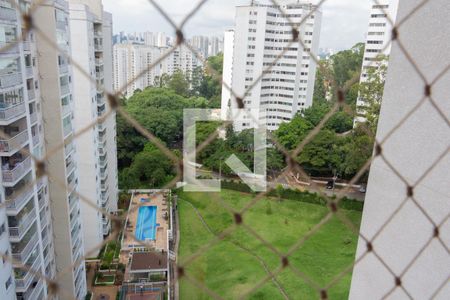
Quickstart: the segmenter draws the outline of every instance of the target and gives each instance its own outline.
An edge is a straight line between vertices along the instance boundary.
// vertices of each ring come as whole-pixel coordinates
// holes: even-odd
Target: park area
[[[214,293],[225,299],[236,299],[249,292],[248,299],[320,299],[319,290],[333,281],[333,285],[328,290],[328,299],[347,299],[351,280],[351,266],[354,260],[358,236],[336,216],[332,215],[326,223],[289,256],[289,262],[296,270],[286,267],[276,277],[276,281],[268,280],[255,291],[251,290],[266,277],[268,270],[274,271],[281,266],[281,259],[263,243],[240,226],[231,234],[205,251],[200,251],[201,255],[186,265],[185,272],[188,277],[194,279]],[[225,205],[238,210],[243,208],[253,199],[254,195],[230,190],[224,190],[220,193],[179,193],[178,207],[180,220],[180,235],[179,262],[184,265],[187,259],[234,223],[234,216],[227,211]],[[326,205],[313,203],[308,195],[303,196],[299,194],[295,200],[289,200],[278,197],[263,198],[243,215],[243,223],[247,225],[278,251],[284,254],[294,245],[311,231],[330,211]],[[180,279],[180,299],[209,299],[214,298],[186,279]],[[362,206],[347,205],[345,209],[338,209],[341,214],[359,229]],[[305,280],[310,280],[317,284],[315,288]],[[304,278],[298,276],[301,271]]]

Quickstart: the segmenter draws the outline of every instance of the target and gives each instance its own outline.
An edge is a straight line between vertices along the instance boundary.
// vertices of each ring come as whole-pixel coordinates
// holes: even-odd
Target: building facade
[[[90,256],[96,256],[98,252],[97,245],[102,243],[104,236],[108,235],[111,229],[110,220],[97,209],[92,206],[100,207],[108,213],[114,213],[117,209],[118,187],[116,145],[116,133],[115,112],[107,115],[109,109],[104,92],[112,92],[112,16],[108,13],[104,12],[101,1],[79,1],[75,0],[70,2],[70,17],[71,39],[78,42],[72,44],[72,58],[82,69],[73,68],[73,84],[74,88],[73,97],[75,103],[74,126],[79,130],[88,127],[100,117],[104,118],[97,125],[75,139],[79,161],[78,166],[80,174],[84,174],[79,179],[79,193],[86,199],[82,203],[82,216],[84,227],[84,239],[85,251]]]
[[[368,71],[372,68],[376,68],[380,66],[380,64],[387,64],[387,60],[379,60],[382,56],[386,57],[390,55],[391,47],[391,41],[393,25],[395,23],[398,9],[398,0],[381,0],[373,4],[370,11],[368,30],[366,38],[365,47],[361,73],[360,82],[366,82],[368,79]],[[365,116],[364,118],[366,102],[362,97],[358,96],[357,101],[357,115],[355,119],[355,124],[365,121]]]
[[[1,1],[0,27],[2,32],[0,44],[1,73],[0,78],[0,125],[1,129],[0,154],[2,161],[1,191],[2,205],[0,209],[0,251],[3,257],[0,267],[0,299],[47,299],[49,291],[43,277],[54,278],[59,273],[58,281],[65,294],[81,300],[87,292],[86,287],[80,202],[76,194],[78,180],[77,157],[73,140],[73,117],[72,74],[67,58],[70,53],[70,38],[68,2],[64,1],[46,1],[33,14],[33,19],[46,36],[26,31],[18,7],[26,13],[30,6],[30,1]],[[46,170],[50,177],[37,177],[32,155],[37,159],[45,159]],[[49,157],[43,157],[47,151],[53,152]],[[23,41],[18,40],[23,34]]]
[[[286,12],[293,24],[289,23],[277,7],[270,5],[263,5],[257,4],[237,7],[234,32],[234,39],[225,39],[225,49],[233,48],[231,88],[238,96],[244,96],[248,88],[263,74],[262,79],[256,82],[252,90],[243,99],[246,109],[253,111],[252,116],[244,115],[234,118],[234,127],[236,131],[251,128],[254,120],[259,119],[267,125],[268,130],[276,130],[282,122],[289,122],[297,112],[311,106],[314,88],[316,65],[309,52],[317,54],[321,22],[321,13],[315,6],[310,3],[290,1],[283,1],[281,5]],[[308,19],[299,27],[300,37],[305,44],[305,48],[298,42],[290,43],[293,39],[292,25],[300,25],[303,19],[309,15]],[[226,98],[222,102],[222,111],[237,108],[237,104],[233,96],[230,102]],[[281,58],[271,67],[272,63],[284,51]],[[229,70],[230,66],[224,65],[224,70]],[[224,60],[229,63],[230,59],[225,57]]]
[[[131,97],[136,90],[142,90],[150,86],[158,86],[160,78],[164,75],[172,75],[175,71],[180,70],[190,78],[194,69],[202,65],[192,52],[185,46],[178,47],[163,60],[158,62],[159,58],[165,55],[166,52],[170,51],[170,47],[162,47],[133,44],[116,44],[113,46],[114,60],[114,90],[119,91],[127,97]],[[149,69],[150,65],[153,68]]]

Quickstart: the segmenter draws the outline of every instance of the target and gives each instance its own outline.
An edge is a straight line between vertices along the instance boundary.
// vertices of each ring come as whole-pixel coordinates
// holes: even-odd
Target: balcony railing
[[[35,221],[36,217],[36,212],[34,208],[24,217],[23,216],[21,221],[20,219],[20,224],[16,227],[9,227],[9,231],[10,237],[15,238],[22,238],[34,221]]]
[[[25,300],[38,299],[39,294],[42,290],[43,286],[43,281],[39,279],[38,283],[35,286],[32,290],[23,295],[24,299]]]
[[[78,202],[77,198],[78,199],[76,196],[69,196],[69,211],[72,212],[72,211]]]
[[[68,182],[67,189],[69,192],[73,192],[71,191],[75,190],[76,186],[78,183],[76,179],[72,179],[72,180]]]
[[[36,245],[37,245],[38,241],[38,237],[37,233],[35,233],[32,238],[28,241],[27,245],[19,252],[14,252],[16,251],[12,250],[12,256],[15,260],[20,261],[25,261]]]
[[[103,65],[103,59],[97,58],[95,59],[95,63],[98,67],[99,66]]]
[[[75,148],[74,143],[72,142],[64,146],[65,156],[67,156],[73,152]]]
[[[33,67],[31,66],[27,66],[26,69],[26,77],[29,78],[33,77]]]
[[[5,152],[5,153],[18,151],[19,150],[28,142],[28,132],[29,131],[25,130],[13,137],[7,140],[0,139],[0,152]]]
[[[33,145],[35,146],[39,144],[40,140],[39,134],[34,135],[36,136],[32,136]]]
[[[31,124],[33,124],[37,122],[37,114],[36,112],[32,112],[34,113],[30,114],[30,120]]]
[[[31,46],[30,42],[26,41],[25,41],[21,44],[23,44],[23,50],[26,51],[31,51]]]
[[[36,96],[35,94],[35,90],[33,89],[29,90],[27,90],[28,94],[28,99],[29,101],[34,100]]]
[[[56,21],[56,27],[57,29],[66,30],[67,25],[66,22],[62,21]]]
[[[2,170],[3,182],[10,183],[15,182],[22,178],[25,174],[29,172],[31,168],[31,157],[27,157],[26,159],[19,163],[12,169],[6,169]]]
[[[73,132],[73,129],[71,124],[64,126],[63,131],[64,137],[66,137],[71,133]]]
[[[10,106],[4,107],[0,107],[0,121],[7,121],[12,119],[21,115],[24,115],[26,111],[25,103],[21,101],[21,103]]]
[[[94,49],[97,51],[103,51],[103,44],[94,44]]]
[[[0,88],[6,88],[11,87],[22,84],[22,74],[19,72],[14,73],[4,74],[0,75]]]
[[[66,95],[70,93],[70,88],[69,84],[64,85],[60,86],[61,90],[61,95]]]
[[[17,290],[18,289],[26,289],[30,284],[35,274],[39,272],[39,266],[41,262],[39,256],[36,256],[34,263],[32,265],[29,269],[30,270],[22,270],[25,271],[25,275],[21,278],[20,279],[16,278],[15,281]]]
[[[72,173],[75,168],[75,166],[76,166],[74,162],[70,162],[66,167],[67,172],[65,173],[68,175]]]
[[[3,20],[10,21],[14,22],[17,21],[17,14],[15,9],[11,8],[4,7],[0,7],[0,19]]]
[[[97,79],[101,79],[104,78],[104,72],[103,71],[100,71],[96,72],[96,77]]]
[[[17,191],[13,191],[15,192],[11,195],[6,198],[7,205],[7,209],[16,212],[26,203],[28,202],[34,191],[33,185],[32,185],[28,183],[23,188]]]
[[[17,43],[13,41],[14,42],[0,42],[0,47],[1,51],[0,54],[15,54],[19,53],[19,48]]]
[[[63,65],[59,65],[59,70],[60,74],[64,74],[68,73],[68,64],[61,64]]]

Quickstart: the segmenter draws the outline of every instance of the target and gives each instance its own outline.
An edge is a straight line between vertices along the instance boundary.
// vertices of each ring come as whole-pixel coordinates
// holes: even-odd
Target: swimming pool
[[[135,235],[136,239],[141,241],[150,240],[156,240],[156,228],[159,224],[156,223],[156,219],[157,207],[155,206],[144,206],[139,208],[138,213]]]

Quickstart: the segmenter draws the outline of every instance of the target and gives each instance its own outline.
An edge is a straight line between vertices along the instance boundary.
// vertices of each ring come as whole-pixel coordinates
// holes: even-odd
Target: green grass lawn
[[[281,262],[278,256],[244,229],[239,227],[235,232],[203,253],[186,267],[186,273],[223,298],[236,299],[248,291],[268,275],[257,258],[233,244],[232,241],[240,244],[260,257],[271,270],[278,268]],[[243,221],[280,252],[285,253],[300,239],[308,233],[329,211],[326,207],[292,200],[262,199],[244,215]],[[320,286],[325,286],[336,276],[353,263],[358,237],[335,216],[289,257],[289,262],[308,277]],[[178,203],[181,235],[179,259],[181,263],[205,244],[214,239],[214,235],[209,232],[189,203],[194,205],[215,234],[220,233],[233,223],[234,218],[221,203],[221,201],[236,209],[241,209],[252,199],[252,195],[227,190],[220,193],[182,193]],[[319,299],[319,293],[289,268],[286,268],[277,275],[277,279],[291,299]],[[276,285],[270,279],[259,289],[249,295],[248,299],[284,299]],[[209,295],[186,280],[180,280],[180,298],[184,300],[197,299],[211,299]],[[328,291],[329,299],[347,299],[349,291],[351,276],[350,271]],[[361,213],[357,211],[341,211],[359,228]]]

